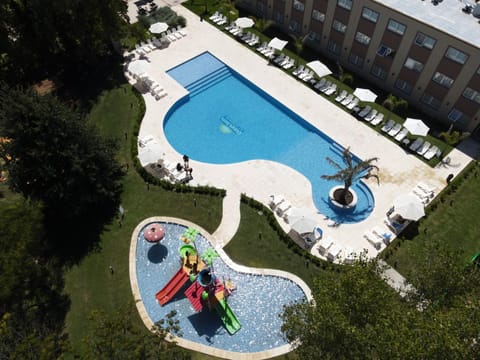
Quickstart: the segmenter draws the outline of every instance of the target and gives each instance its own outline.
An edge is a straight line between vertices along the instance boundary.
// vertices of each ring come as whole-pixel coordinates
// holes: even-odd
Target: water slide
[[[241,325],[237,318],[228,304],[223,298],[215,304],[215,308],[226,328],[228,332],[232,335],[241,329]]]
[[[182,266],[177,272],[164,287],[156,294],[156,298],[160,305],[164,305],[179,291],[189,278]]]
[[[204,290],[204,288],[203,287],[199,285],[197,281],[196,281],[190,285],[185,292],[185,296],[188,298],[192,305],[195,311],[198,312],[203,309],[202,298],[202,294]]]

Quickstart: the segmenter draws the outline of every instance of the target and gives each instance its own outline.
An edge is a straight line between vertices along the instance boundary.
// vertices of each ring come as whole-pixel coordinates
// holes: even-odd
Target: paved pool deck
[[[325,238],[330,238],[344,250],[350,249],[359,254],[365,252],[368,257],[376,257],[385,247],[377,249],[364,238],[362,234],[376,226],[384,227],[385,215],[398,195],[411,192],[418,182],[429,183],[439,193],[446,185],[446,177],[450,174],[457,175],[480,151],[479,145],[471,140],[463,144],[469,151],[453,150],[449,155],[451,163],[432,168],[387,138],[379,134],[296,79],[273,66],[269,66],[265,58],[230,37],[175,2],[156,0],[159,6],[168,5],[175,11],[187,19],[187,36],[172,43],[166,48],[155,50],[147,55],[149,63],[147,74],[163,86],[169,95],[157,101],[148,93],[144,94],[146,112],[140,128],[139,139],[149,135],[155,137],[161,145],[162,153],[158,155],[170,162],[182,162],[182,156],[168,142],[163,131],[163,121],[168,111],[178,100],[187,95],[187,91],[167,74],[167,70],[204,52],[208,51],[289,108],[344,147],[350,147],[353,152],[362,159],[378,157],[380,186],[374,180],[366,182],[375,196],[375,207],[371,215],[364,221],[354,224],[343,224],[338,227],[329,227],[322,214],[318,214],[316,218]],[[240,221],[240,195],[243,193],[267,205],[270,194],[281,194],[296,207],[305,207],[317,212],[313,202],[310,183],[303,175],[284,165],[270,161],[256,160],[227,165],[215,165],[190,160],[190,165],[193,169],[193,179],[189,185],[208,185],[228,190],[223,202],[223,217],[220,225],[212,235],[211,240],[218,250],[230,241],[237,231]],[[391,268],[392,276],[386,275],[393,286],[401,290],[403,278]],[[277,216],[279,223],[286,232],[290,232],[290,225]],[[271,357],[272,353],[266,354],[255,353],[251,358],[259,359]],[[313,255],[322,257],[315,245],[311,250]],[[134,17],[134,6],[129,6],[130,18]]]

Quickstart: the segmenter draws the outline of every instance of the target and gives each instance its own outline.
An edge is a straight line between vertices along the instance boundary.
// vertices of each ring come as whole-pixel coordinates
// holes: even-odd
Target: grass
[[[434,202],[427,211],[427,216],[417,224],[414,224],[413,231],[408,231],[398,239],[384,252],[383,257],[387,254],[387,262],[392,265],[396,263],[398,270],[405,275],[408,271],[415,271],[416,265],[420,261],[418,255],[429,240],[435,239],[445,244],[453,250],[459,250],[459,254],[456,260],[460,266],[464,266],[474,254],[480,251],[480,241],[478,235],[477,215],[480,211],[480,181],[478,165],[472,164],[458,177],[467,176],[454,192],[450,187],[439,195],[439,199]],[[469,171],[471,167],[475,168]]]
[[[122,205],[125,210],[125,218],[121,223],[115,222],[109,225],[102,235],[98,251],[92,253],[79,264],[67,271],[65,291],[70,296],[71,306],[66,321],[66,329],[70,336],[74,352],[82,353],[82,338],[86,335],[88,323],[85,319],[93,309],[102,309],[108,313],[132,299],[129,279],[128,258],[131,233],[141,220],[153,216],[171,216],[187,219],[203,227],[211,233],[218,227],[221,217],[222,205],[221,198],[165,191],[150,184],[149,190],[141,177],[135,172],[130,154],[130,139],[133,135],[133,122],[139,110],[138,102],[129,84],[103,93],[92,110],[89,119],[97,126],[101,133],[118,139],[120,147],[118,157],[120,162],[130,163],[129,170],[124,180],[124,191],[122,197]],[[114,275],[110,274],[109,269],[110,264],[114,269]],[[197,206],[193,207],[193,197],[197,202]],[[124,139],[127,132],[127,140]]]

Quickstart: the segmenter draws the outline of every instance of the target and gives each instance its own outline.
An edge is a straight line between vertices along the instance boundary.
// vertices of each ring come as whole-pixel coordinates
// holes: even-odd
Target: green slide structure
[[[241,324],[226,301],[222,299],[215,304],[215,308],[226,328],[228,332],[232,335],[241,329]]]

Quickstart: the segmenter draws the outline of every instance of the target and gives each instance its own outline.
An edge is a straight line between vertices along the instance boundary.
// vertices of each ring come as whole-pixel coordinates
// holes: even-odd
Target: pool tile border
[[[313,297],[310,289],[306,283],[300,278],[290,273],[278,270],[270,269],[262,269],[246,267],[235,263],[230,259],[221,246],[217,245],[213,236],[199,225],[186,220],[170,217],[157,216],[144,219],[138,224],[132,232],[129,255],[129,274],[131,287],[135,303],[140,316],[145,326],[150,330],[154,325],[146,310],[142,300],[138,286],[136,272],[136,251],[138,235],[142,228],[148,224],[154,222],[162,222],[178,224],[196,228],[215,248],[225,263],[237,272],[262,275],[271,275],[286,278],[296,283],[306,295],[308,301],[313,301]],[[173,336],[171,339],[167,338],[168,341],[176,342],[180,346],[187,349],[218,357],[228,359],[267,359],[285,354],[294,350],[294,346],[290,344],[285,345],[265,351],[250,353],[243,353],[224,350],[200,344],[196,342]]]

